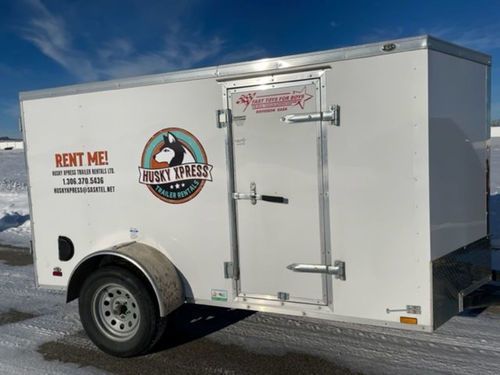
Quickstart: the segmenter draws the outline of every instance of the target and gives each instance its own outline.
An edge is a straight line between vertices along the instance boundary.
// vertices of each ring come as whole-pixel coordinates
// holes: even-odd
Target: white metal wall
[[[430,325],[430,262],[428,204],[427,138],[427,50],[417,51],[334,63],[327,73],[327,104],[339,104],[341,109],[341,127],[330,127],[328,138],[328,155],[331,215],[332,259],[346,261],[346,281],[334,281],[333,296],[335,314],[383,320],[398,321],[402,313],[387,314],[386,309],[403,309],[408,305],[421,305],[423,315],[417,316],[419,324]]]
[[[429,130],[431,239],[432,259],[437,258],[486,236],[487,232],[486,199],[486,142],[489,137],[489,126],[487,118],[487,66],[438,52],[429,51]]]
[[[164,251],[188,281],[187,296],[191,297],[194,292],[198,298],[209,300],[211,289],[231,290],[231,281],[224,279],[223,262],[230,260],[226,162],[224,130],[216,128],[214,110],[221,107],[221,88],[213,79],[134,88],[28,101],[23,102],[25,124],[28,124],[26,137],[29,145],[27,154],[33,203],[33,219],[39,284],[65,286],[70,272],[78,261],[91,252],[131,240],[130,228],[139,230],[137,240]],[[180,127],[192,132],[202,144],[207,154],[208,162],[214,166],[212,182],[207,181],[203,189],[196,198],[184,204],[168,204],[155,197],[139,180],[139,167],[144,146],[153,133],[168,127]],[[55,152],[108,150],[110,167],[114,167],[116,174],[105,177],[109,184],[116,185],[116,192],[105,194],[53,194],[53,188],[60,185],[52,175]],[[75,242],[76,256],[65,264],[58,260],[57,239],[60,234],[70,237]],[[52,269],[57,266],[62,268],[63,278],[52,277]]]

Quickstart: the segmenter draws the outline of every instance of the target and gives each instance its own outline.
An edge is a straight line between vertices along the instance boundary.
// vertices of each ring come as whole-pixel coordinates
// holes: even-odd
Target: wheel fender
[[[141,272],[151,285],[156,297],[158,304],[160,316],[164,317],[176,309],[183,304],[185,300],[183,290],[182,283],[177,270],[170,260],[158,250],[145,244],[136,242],[132,242],[119,245],[100,251],[91,254],[79,262],[70,276],[67,293],[67,300],[68,302],[78,297],[80,288],[83,283],[84,278],[90,269],[95,269],[96,264],[100,264],[100,260],[107,259],[115,257],[120,260],[127,262]]]

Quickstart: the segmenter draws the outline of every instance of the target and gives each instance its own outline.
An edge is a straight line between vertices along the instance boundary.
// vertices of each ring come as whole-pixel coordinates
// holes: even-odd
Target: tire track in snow
[[[500,361],[500,327],[492,330],[491,320],[497,320],[494,315],[486,312],[476,318],[457,317],[435,333],[418,332],[334,322],[314,321],[277,315],[256,313],[209,335],[208,339],[216,343],[240,347],[250,352],[276,356],[285,356],[288,352],[316,356],[342,367],[368,374],[413,374],[417,373],[436,374],[496,374]],[[82,333],[64,337],[61,343],[74,348],[90,351],[97,350]],[[217,310],[213,309],[204,319],[209,319],[211,315],[217,315]],[[478,339],[476,331],[477,327],[483,328]],[[454,332],[458,330],[462,332],[458,337]],[[163,355],[159,352],[154,355]]]
[[[32,266],[17,267],[0,264],[0,312],[4,312],[14,309],[38,316],[15,323],[0,325],[0,375],[27,374],[102,374],[102,371],[89,367],[82,369],[76,364],[67,364],[45,361],[42,355],[37,352],[38,347],[44,343],[59,339],[68,335],[74,334],[81,329],[75,304],[66,305],[64,301],[64,294],[35,288],[33,277],[34,277]]]
[[[364,326],[334,322],[321,322],[315,323],[297,318],[287,318],[279,316],[256,314],[226,329],[224,333],[219,332],[212,335],[215,340],[247,346],[252,349],[271,351],[278,345],[284,350],[312,353],[356,371],[378,374],[413,374],[418,370],[426,373],[497,374],[497,368],[500,364],[500,327],[492,329],[487,313],[474,319],[457,317],[444,326],[448,328],[431,334],[422,332],[406,331],[380,327]],[[488,337],[487,341],[476,338],[477,326],[483,326],[480,337]],[[457,337],[454,333],[457,328],[464,328],[467,334]]]

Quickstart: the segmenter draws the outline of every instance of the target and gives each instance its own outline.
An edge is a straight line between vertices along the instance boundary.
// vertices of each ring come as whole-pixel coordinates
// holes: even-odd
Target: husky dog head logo
[[[198,139],[188,131],[178,128],[167,128],[156,133],[147,143],[144,149],[139,170],[139,182],[146,185],[151,192],[158,198],[168,203],[185,203],[196,197],[203,188],[206,181],[212,181],[211,171],[213,167],[208,162],[205,151]]]
[[[160,151],[156,154],[154,156],[155,161],[159,163],[165,162],[171,167],[185,163],[194,162],[193,156],[177,139],[172,133],[168,133],[167,135],[163,135],[163,145]]]

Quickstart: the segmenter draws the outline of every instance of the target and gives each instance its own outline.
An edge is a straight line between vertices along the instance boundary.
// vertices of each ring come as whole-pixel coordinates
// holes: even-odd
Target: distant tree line
[[[0,139],[0,141],[19,141],[22,139],[15,139],[5,136],[1,136]]]
[[[491,122],[491,126],[497,127],[498,125],[500,128],[500,119],[495,119],[497,120],[492,120]]]

